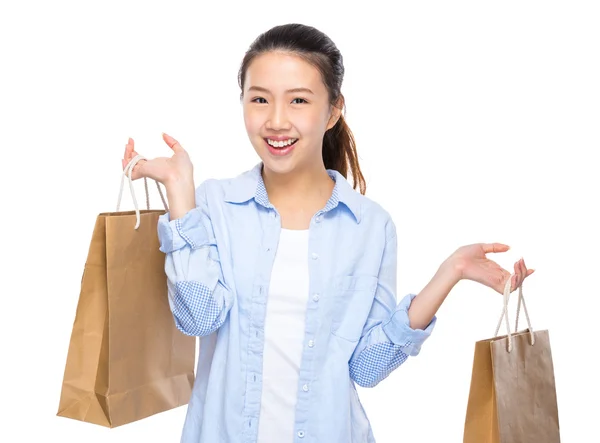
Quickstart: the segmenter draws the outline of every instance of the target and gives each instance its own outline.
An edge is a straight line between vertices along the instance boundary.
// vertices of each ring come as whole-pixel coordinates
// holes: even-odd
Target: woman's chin
[[[266,169],[267,169],[273,173],[280,174],[286,174],[292,172],[296,169],[296,162],[289,158],[286,159],[282,158],[273,158],[268,155],[261,158]]]

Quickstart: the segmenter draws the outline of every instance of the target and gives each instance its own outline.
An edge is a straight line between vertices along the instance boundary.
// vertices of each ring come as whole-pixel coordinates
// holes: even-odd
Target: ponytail
[[[358,186],[361,194],[365,195],[366,189],[366,183],[363,175],[360,169],[354,137],[342,114],[335,125],[325,133],[323,143],[323,160],[326,169],[336,170],[347,179],[348,177],[348,167],[352,176],[354,190]]]

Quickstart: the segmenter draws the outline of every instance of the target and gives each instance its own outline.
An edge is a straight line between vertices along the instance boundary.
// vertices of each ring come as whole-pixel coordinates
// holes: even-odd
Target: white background
[[[129,135],[134,138],[141,153],[149,157],[169,154],[160,132],[173,134],[192,155],[198,180],[239,175],[258,161],[244,131],[236,74],[244,52],[258,34],[279,23],[300,22],[318,27],[330,36],[342,51],[347,72],[343,89],[347,103],[347,119],[356,136],[362,167],[368,183],[368,196],[380,202],[395,218],[399,236],[399,295],[422,289],[442,261],[459,246],[475,242],[505,242],[513,249],[491,257],[508,269],[522,256],[536,271],[523,286],[534,328],[550,330],[563,442],[593,441],[597,435],[599,389],[597,355],[599,333],[597,328],[599,259],[598,166],[600,107],[600,16],[596,1],[416,2],[357,2],[228,2],[56,1],[5,1],[0,8],[0,98],[2,222],[2,341],[0,442],[178,442],[186,407],[111,430],[55,416],[83,268],[97,212],[114,210],[120,180],[122,151]],[[460,281],[438,313],[439,324],[420,354],[375,388],[358,390],[379,442],[461,442],[475,340],[491,337],[501,310],[501,296],[480,284]]]

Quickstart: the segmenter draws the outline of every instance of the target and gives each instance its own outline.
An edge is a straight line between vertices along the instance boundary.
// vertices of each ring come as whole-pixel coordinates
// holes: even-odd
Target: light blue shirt
[[[256,443],[261,399],[262,358],[266,306],[271,272],[281,230],[281,217],[270,203],[263,181],[260,162],[252,169],[232,179],[206,180],[196,190],[196,208],[176,220],[169,220],[169,213],[161,217],[158,226],[161,251],[165,252],[170,304],[176,325],[183,333],[201,337],[196,378],[181,438],[182,443]],[[309,293],[297,396],[293,443],[371,443],[375,441],[368,418],[359,400],[355,385],[374,387],[410,357],[417,355],[436,322],[435,317],[425,330],[410,329],[407,311],[415,295],[410,293],[397,302],[396,288],[397,254],[396,228],[389,214],[375,202],[355,191],[340,173],[327,170],[336,185],[325,207],[312,216],[309,229]]]

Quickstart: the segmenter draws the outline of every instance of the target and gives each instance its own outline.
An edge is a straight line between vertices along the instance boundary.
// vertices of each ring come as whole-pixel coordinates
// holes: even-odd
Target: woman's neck
[[[323,165],[310,170],[305,170],[287,174],[278,174],[268,170],[263,167],[262,174],[269,200],[282,216],[282,226],[289,226],[293,229],[302,229],[307,228],[313,215],[325,206],[333,191],[335,184],[327,172]]]
[[[284,174],[277,174],[263,167],[262,174],[263,179],[271,204],[297,201],[296,202],[325,199],[326,202],[331,195],[335,183],[331,178],[323,165],[309,170],[305,170]]]

